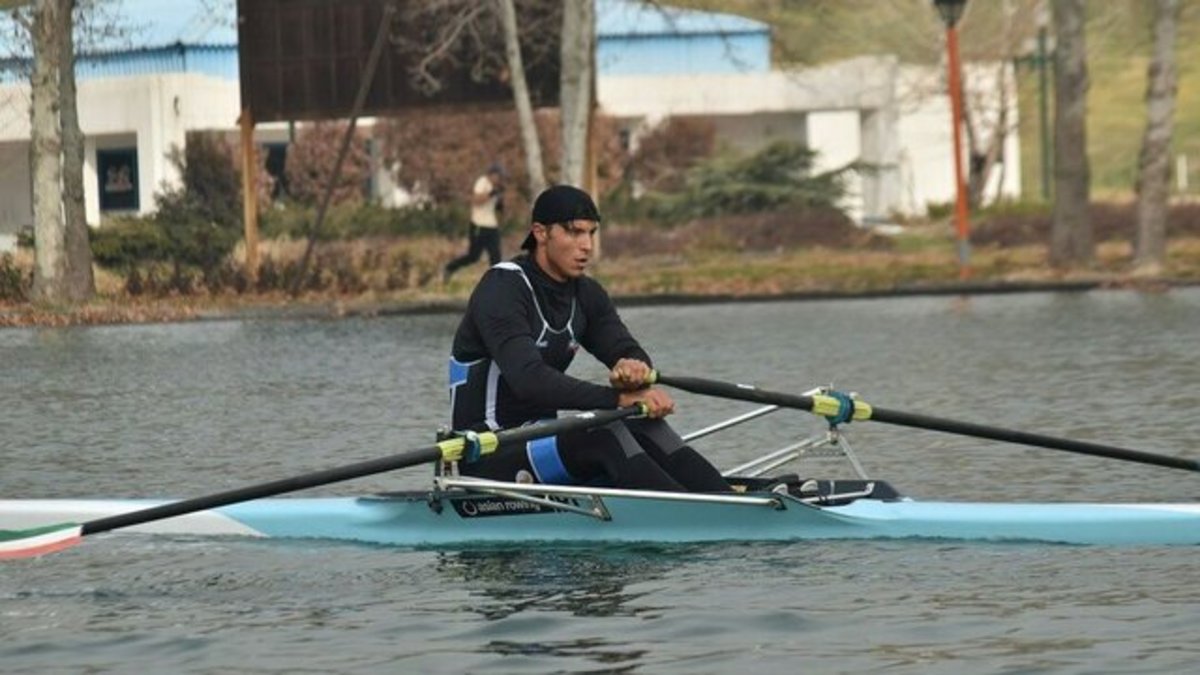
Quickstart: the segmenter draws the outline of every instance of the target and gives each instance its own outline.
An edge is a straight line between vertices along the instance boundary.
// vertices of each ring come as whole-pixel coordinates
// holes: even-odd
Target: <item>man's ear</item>
[[[543,244],[546,242],[548,235],[548,226],[540,223],[534,223],[532,226],[532,232],[534,235],[535,239],[539,244]]]

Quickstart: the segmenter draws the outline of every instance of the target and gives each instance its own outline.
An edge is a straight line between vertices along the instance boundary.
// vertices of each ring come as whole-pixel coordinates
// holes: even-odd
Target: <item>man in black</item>
[[[650,358],[628,331],[601,285],[584,274],[591,257],[600,216],[590,196],[576,188],[560,184],[543,191],[534,203],[531,229],[522,246],[526,253],[489,269],[472,293],[467,310],[455,334],[450,362],[450,391],[453,429],[461,431],[508,428],[557,416],[558,409],[609,409],[641,402],[648,408],[648,417],[613,423],[604,427],[537,440],[518,447],[503,447],[477,462],[460,467],[463,473],[500,480],[568,484],[601,483],[629,489],[718,492],[730,489],[717,470],[690,447],[661,419],[675,409],[672,399],[665,391],[643,385],[650,371]],[[581,346],[610,368],[610,386],[597,385],[564,374]]]

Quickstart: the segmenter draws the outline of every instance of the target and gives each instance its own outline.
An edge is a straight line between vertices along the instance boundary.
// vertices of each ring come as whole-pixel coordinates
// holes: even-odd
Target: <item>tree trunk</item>
[[[591,106],[593,69],[591,55],[594,48],[595,30],[594,4],[588,1],[571,1],[564,3],[561,51],[560,105],[562,124],[562,182],[577,186],[584,186],[587,150],[588,120]]]
[[[1056,42],[1054,61],[1055,75],[1055,170],[1055,196],[1049,260],[1052,266],[1059,268],[1090,265],[1094,260],[1094,245],[1088,211],[1090,177],[1086,137],[1086,101],[1089,84],[1086,61],[1085,24],[1085,0],[1053,0],[1052,5]]]
[[[35,240],[35,261],[32,298],[40,302],[61,302],[67,299],[66,286],[67,265],[65,232],[62,208],[62,144],[59,108],[60,98],[61,48],[59,35],[64,27],[58,0],[38,0],[34,8],[31,34],[34,60],[31,78],[31,132],[30,159],[33,182],[33,209]]]
[[[529,181],[530,199],[534,199],[546,186],[541,148],[534,117],[520,49],[518,28],[514,0],[496,0],[504,29],[506,58],[515,105],[517,110],[522,142]]]
[[[63,29],[59,36],[60,44],[61,102],[60,109],[63,149],[63,210],[65,221],[66,276],[65,289],[67,300],[84,301],[91,298],[95,291],[88,225],[86,221],[83,180],[84,138],[79,124],[74,69],[75,58],[73,36],[73,15],[75,0],[58,0]]]
[[[1147,76],[1147,121],[1139,158],[1136,190],[1138,195],[1136,212],[1137,224],[1133,263],[1136,273],[1147,275],[1160,274],[1166,257],[1166,225],[1169,200],[1170,146],[1173,130],[1173,117],[1177,87],[1174,51],[1180,5],[1178,0],[1158,0],[1155,15],[1153,53]]]

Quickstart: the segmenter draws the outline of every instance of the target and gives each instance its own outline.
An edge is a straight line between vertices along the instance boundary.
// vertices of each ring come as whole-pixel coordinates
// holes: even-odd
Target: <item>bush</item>
[[[25,274],[17,265],[12,254],[5,253],[0,256],[0,301],[22,302],[28,299],[30,290],[32,286],[32,274]]]
[[[342,122],[318,122],[310,126],[303,127],[287,152],[285,171],[290,196],[298,202],[313,206],[318,205],[331,179],[347,124]],[[363,135],[357,130],[353,136],[331,198],[331,204],[360,203],[363,199],[369,171],[369,163]]]
[[[703,160],[711,156],[715,147],[715,125],[709,120],[684,117],[670,117],[639,140],[637,150],[632,154],[626,179],[637,182],[645,190],[653,192],[674,192],[684,188],[686,172]]]
[[[732,214],[763,212],[787,207],[795,209],[826,209],[839,210],[838,203],[846,194],[843,176],[854,167],[813,175],[812,170],[815,152],[798,144],[787,142],[777,142],[746,158],[726,156],[705,161],[688,171],[683,190],[673,193],[652,193],[643,198],[646,202],[645,212],[649,217],[675,223],[700,218]]]
[[[126,270],[127,288],[132,294],[161,291],[159,267],[168,266],[166,287],[179,292],[191,292],[195,283],[194,272],[198,270],[206,286],[212,287],[221,267],[242,237],[241,198],[240,180],[231,149],[224,140],[213,134],[189,133],[186,150],[173,149],[169,158],[182,175],[182,187],[162,191],[157,197],[158,211],[150,216],[113,219],[92,234],[91,243],[94,260],[102,266]],[[136,271],[141,265],[144,274]]]
[[[104,267],[129,270],[144,261],[161,261],[167,258],[166,249],[168,245],[164,234],[154,218],[126,217],[108,220],[104,226],[91,232],[91,246],[94,262]]]
[[[213,133],[195,132],[187,134],[186,147],[182,152],[177,148],[173,148],[168,158],[181,175],[182,188],[166,191],[158,197],[161,205],[163,199],[175,201],[167,207],[179,208],[185,200],[187,210],[202,218],[219,224],[223,227],[240,227],[242,220],[241,206],[242,202],[241,178],[240,169],[235,160],[233,148],[221,137]]]

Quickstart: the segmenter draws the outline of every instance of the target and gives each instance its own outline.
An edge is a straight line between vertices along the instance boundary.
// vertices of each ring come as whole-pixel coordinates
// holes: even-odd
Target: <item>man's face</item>
[[[594,241],[599,225],[597,221],[583,220],[576,220],[554,225],[535,224],[532,229],[538,244],[535,255],[535,260],[548,275],[557,281],[565,281],[583,275],[593,253]]]

